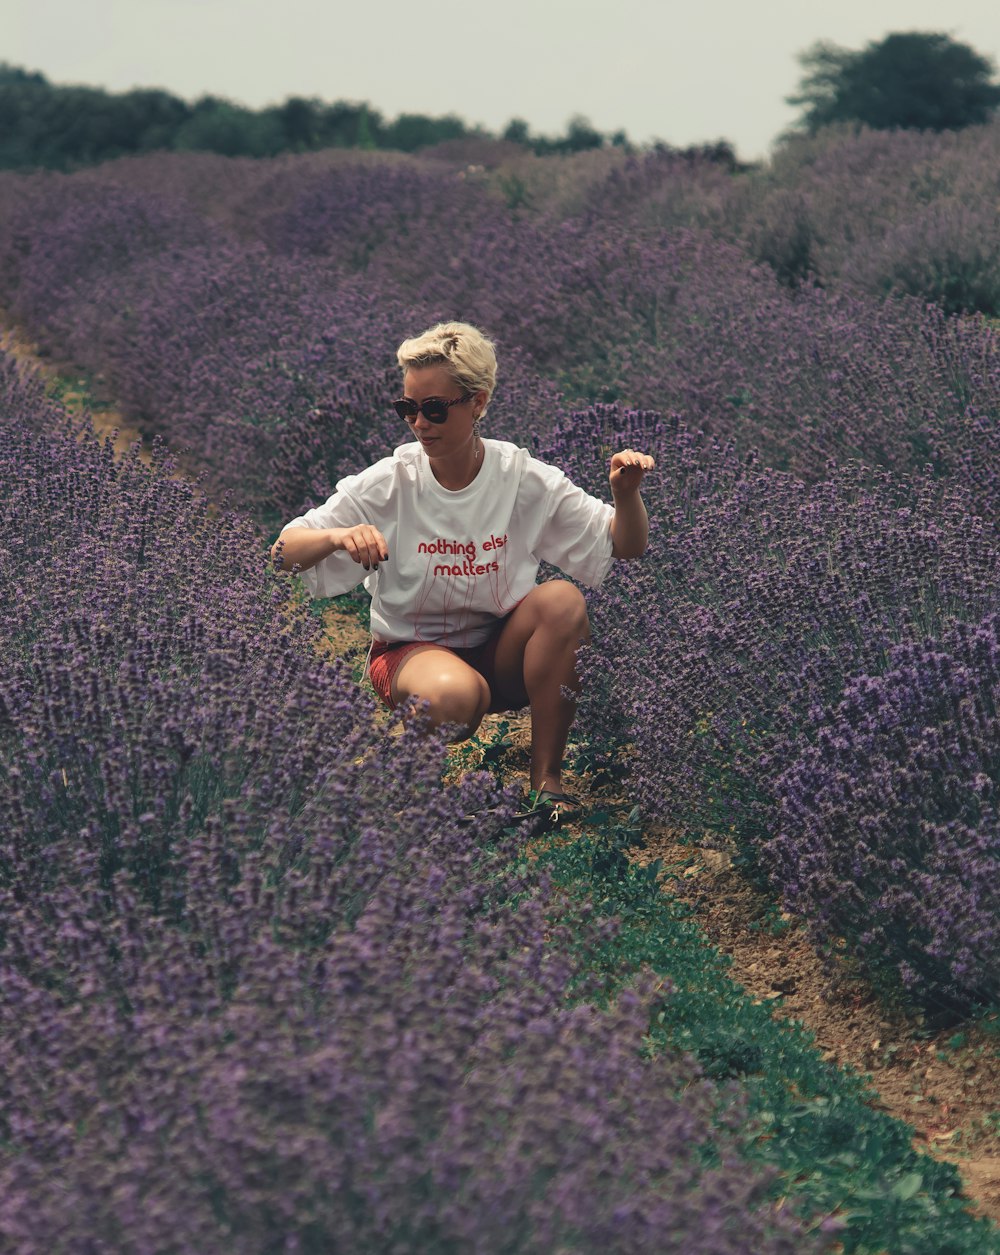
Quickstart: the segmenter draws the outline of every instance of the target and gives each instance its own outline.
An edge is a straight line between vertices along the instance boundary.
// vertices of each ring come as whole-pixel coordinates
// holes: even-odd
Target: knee
[[[444,675],[437,677],[435,683],[424,685],[424,691],[418,695],[429,703],[429,715],[434,726],[457,725],[460,730],[455,739],[461,740],[474,734],[490,705],[491,693],[485,680],[477,672],[467,676]]]
[[[565,580],[555,579],[538,586],[536,591],[539,596],[538,607],[542,622],[568,636],[578,640],[589,640],[589,620],[585,596],[576,586]]]

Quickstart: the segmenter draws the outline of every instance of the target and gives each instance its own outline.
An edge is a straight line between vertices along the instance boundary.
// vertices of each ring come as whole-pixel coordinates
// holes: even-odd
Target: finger
[[[363,560],[359,548],[357,540],[352,533],[348,533],[344,536],[343,545],[344,549],[356,563],[363,564]]]
[[[345,541],[345,547],[351,555],[353,560],[361,565],[367,570],[370,565],[369,548],[365,533],[365,528],[362,524],[351,529]]]
[[[638,469],[644,471],[654,469],[655,461],[651,456],[643,454],[631,449],[627,449],[616,455],[614,461],[618,463],[616,470],[620,472],[632,469]]]
[[[380,562],[388,560],[388,547],[384,535],[376,528],[372,528],[372,544],[374,551],[374,557],[376,565]]]
[[[370,526],[365,526],[361,532],[362,543],[361,547],[365,557],[366,568],[377,568],[380,557],[380,549],[377,530]]]

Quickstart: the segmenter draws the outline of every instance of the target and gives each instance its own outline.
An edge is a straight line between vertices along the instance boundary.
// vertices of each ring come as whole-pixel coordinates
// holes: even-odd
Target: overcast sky
[[[404,111],[437,115],[452,112],[497,132],[513,116],[523,117],[537,133],[562,134],[571,115],[583,114],[604,133],[623,128],[637,142],[659,137],[676,146],[727,138],[746,159],[761,157],[797,114],[783,102],[800,80],[796,54],[821,38],[855,49],[892,31],[944,31],[1000,62],[1000,0],[623,0],[504,0],[491,6],[474,0],[169,0],[0,0],[0,60],[45,73],[55,83],[86,83],[116,91],[157,86],[190,100],[209,92],[256,108],[295,95],[368,102],[389,119]]]

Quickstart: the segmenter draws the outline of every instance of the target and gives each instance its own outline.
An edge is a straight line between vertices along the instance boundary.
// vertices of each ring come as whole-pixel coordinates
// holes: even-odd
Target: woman
[[[381,700],[391,708],[413,697],[426,702],[433,725],[458,724],[463,736],[472,736],[486,712],[531,707],[532,738],[528,813],[569,811],[577,804],[562,791],[562,760],[575,710],[577,649],[591,638],[584,597],[572,582],[557,579],[535,584],[540,561],[544,559],[592,588],[601,584],[614,558],[637,559],[647,547],[648,521],[638,487],[654,459],[631,449],[613,454],[609,469],[614,508],[578,489],[558,470],[511,443],[483,438],[479,429],[494,389],[497,369],[494,345],[473,326],[450,321],[400,345],[397,356],[403,372],[403,396],[393,405],[417,438],[360,473],[341,480],[329,501],[287,524],[271,552],[277,566],[298,567],[312,596],[334,596],[348,591],[363,579],[372,596],[370,678]]]

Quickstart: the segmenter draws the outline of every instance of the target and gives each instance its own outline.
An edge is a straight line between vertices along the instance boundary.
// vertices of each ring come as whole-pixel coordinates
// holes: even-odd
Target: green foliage
[[[561,137],[548,137],[531,134],[528,123],[519,118],[510,119],[500,138],[506,141],[516,143],[529,148],[541,155],[555,153],[573,153],[602,148],[608,142],[614,146],[627,147],[628,141],[624,131],[618,131],[608,138],[596,130],[585,116],[577,114],[570,118],[565,135]]]
[[[13,66],[5,61],[0,61],[0,86],[30,83],[41,85],[47,85],[47,80],[44,75],[38,72],[27,71],[20,67]]]
[[[506,759],[513,745],[509,737],[510,726],[506,718],[497,721],[488,735],[476,734],[449,746],[449,773],[452,778],[460,778],[470,771],[484,770],[489,772],[500,786],[504,783]]]
[[[501,136],[504,141],[525,145],[530,144],[530,126],[524,119],[513,118],[508,123]]]
[[[357,147],[366,150],[374,149],[375,145],[372,133],[372,117],[367,107],[362,107],[358,120],[356,141]]]
[[[33,165],[64,169],[74,165],[172,146],[173,137],[192,112],[189,106],[175,97],[159,90],[137,90],[114,96],[98,89],[83,87],[55,87],[40,76],[6,65],[0,65],[0,168],[20,168]]]
[[[810,133],[832,123],[860,123],[876,129],[900,128],[941,131],[987,122],[1000,103],[1000,86],[993,81],[994,66],[969,46],[941,33],[910,32],[893,34],[856,52],[822,40],[798,56],[804,71],[798,93],[788,98],[788,103],[803,107],[802,124]]]
[[[172,146],[180,150],[209,151],[229,156],[263,157],[276,155],[284,147],[284,137],[277,119],[273,115],[256,113],[250,110],[213,97],[204,97],[196,103],[190,115],[174,134]]]
[[[430,118],[423,114],[402,114],[382,130],[380,146],[400,151],[411,152],[443,142],[466,137],[470,132],[463,121],[455,115],[449,115],[439,118]]]
[[[161,150],[210,151],[229,156],[262,157],[334,147],[413,151],[464,138],[494,139],[481,127],[470,127],[454,113],[437,118],[408,112],[389,122],[367,104],[340,101],[330,104],[315,98],[291,96],[281,104],[257,111],[208,94],[192,105],[161,90],[138,90],[116,95],[97,88],[53,85],[43,76],[0,61],[0,169],[54,168],[64,170],[125,155]],[[624,130],[606,137],[581,116],[572,117],[562,137],[532,136],[527,123],[514,118],[501,137],[542,153],[573,153],[610,145],[629,147]]]
[[[437,118],[417,113],[403,113],[390,122],[367,103],[325,102],[317,98],[290,96],[281,104],[255,110],[209,94],[190,104],[164,91],[142,89],[116,95],[97,88],[53,85],[44,76],[0,61],[0,169],[24,170],[39,167],[65,170],[126,155],[160,151],[207,151],[235,157],[268,157],[281,153],[314,151],[331,147],[412,152],[460,140],[493,140],[497,137],[451,113]],[[562,136],[534,135],[524,119],[512,118],[498,138],[542,155],[577,153],[609,147],[632,149],[624,129],[605,136],[583,115],[572,116]],[[732,146],[721,140],[716,144],[686,149],[683,154],[738,169]],[[528,188],[516,177],[505,191],[512,208],[528,207]]]

